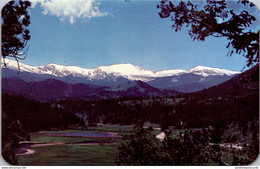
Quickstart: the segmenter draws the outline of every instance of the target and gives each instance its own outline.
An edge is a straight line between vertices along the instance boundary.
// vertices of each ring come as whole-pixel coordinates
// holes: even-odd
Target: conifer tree
[[[2,56],[4,61],[6,57],[9,57],[13,58],[17,61],[18,69],[19,71],[20,69],[19,64],[19,60],[23,60],[26,58],[28,50],[27,43],[30,39],[31,38],[30,33],[28,27],[30,24],[30,18],[29,11],[31,4],[31,2],[26,0],[19,0],[19,2],[11,1],[7,4],[6,4],[2,10]],[[5,61],[4,62],[5,65]]]

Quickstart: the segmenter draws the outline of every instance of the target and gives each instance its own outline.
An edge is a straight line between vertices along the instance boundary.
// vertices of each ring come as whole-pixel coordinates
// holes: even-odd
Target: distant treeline
[[[4,94],[3,96],[2,94],[2,108],[3,116],[6,116],[6,120],[15,121],[19,121],[19,122],[25,131],[30,132],[42,130],[48,130],[54,128],[62,128],[60,127],[66,128],[70,125],[77,124],[80,122],[80,118],[69,112],[62,109],[56,108],[47,103],[43,103],[28,99],[25,98],[21,96],[13,96]]]
[[[55,102],[55,105],[73,113],[86,114],[89,124],[99,123],[124,124],[134,124],[141,120],[159,124],[165,129],[169,126],[173,126],[176,128],[194,128],[213,126],[224,128],[233,122],[242,126],[246,126],[248,122],[258,118],[259,107],[258,109],[258,94],[241,97],[215,97],[214,95],[206,98],[202,96],[190,97],[188,95],[182,98],[169,97],[165,98],[155,98],[145,99],[141,98],[121,99],[111,99],[95,101],[77,100],[62,100]]]
[[[12,164],[17,164],[17,160],[15,156],[15,150],[18,145],[18,142],[21,141],[30,140],[29,132],[33,132],[41,130],[59,129],[63,129],[68,127],[72,125],[77,125],[82,123],[81,119],[75,115],[58,108],[51,107],[51,105],[47,103],[42,103],[35,101],[19,96],[13,96],[4,94],[2,97],[2,154],[6,161]]]

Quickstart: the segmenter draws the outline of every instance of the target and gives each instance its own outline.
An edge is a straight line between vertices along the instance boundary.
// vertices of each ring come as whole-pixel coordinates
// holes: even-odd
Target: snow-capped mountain
[[[212,75],[223,75],[232,76],[232,75],[240,73],[241,72],[232,71],[224,69],[216,68],[207,67],[203,66],[197,66],[193,68],[188,71],[189,73],[193,73],[199,75],[203,75],[201,76],[206,77]]]
[[[20,71],[22,72],[26,72],[40,74],[53,75],[51,76],[62,77],[70,76],[77,77],[84,77],[90,80],[95,79],[103,79],[107,77],[109,75],[115,77],[113,78],[122,77],[131,80],[140,80],[146,82],[152,80],[157,77],[162,77],[174,75],[183,72],[185,72],[185,70],[174,70],[154,71],[146,70],[128,63],[126,64],[120,64],[105,66],[101,66],[94,69],[87,69],[75,66],[66,66],[55,64],[50,64],[43,66],[31,66],[20,63]],[[8,69],[17,70],[17,63],[14,61],[6,59],[5,61]],[[3,60],[2,62],[2,68],[3,66]]]
[[[224,69],[206,67],[204,66],[198,66],[187,71],[179,69],[171,70],[154,71],[146,70],[128,63],[126,64],[118,64],[106,66],[101,66],[94,69],[87,69],[75,66],[66,66],[55,64],[50,64],[43,66],[31,66],[20,63],[20,68],[21,72],[25,72],[50,75],[58,77],[64,77],[68,76],[77,77],[83,77],[89,80],[105,79],[108,75],[109,76],[115,79],[119,77],[122,77],[132,81],[135,80],[140,80],[146,82],[153,80],[159,77],[164,77],[175,76],[183,74],[191,73],[205,77],[216,75],[224,75],[231,76],[240,72],[231,71]],[[17,65],[16,61],[6,59],[5,61],[8,69],[17,70]],[[3,66],[3,60],[2,62],[2,68]]]
[[[12,78],[14,77],[22,79],[27,82],[42,81],[51,78],[56,79],[62,81],[66,83],[74,84],[79,83],[84,83],[102,86],[116,86],[122,83],[126,83],[132,81],[141,81],[145,82],[154,87],[162,89],[175,90],[181,92],[192,92],[204,89],[212,86],[217,85],[228,80],[239,73],[239,72],[224,69],[207,67],[203,66],[198,66],[193,68],[189,70],[183,70],[179,69],[169,70],[156,71],[146,70],[137,66],[128,63],[126,64],[118,64],[106,66],[101,66],[94,69],[87,69],[75,66],[66,66],[55,64],[50,64],[42,66],[32,66],[20,63],[20,69],[21,73],[18,75],[18,69],[16,61],[6,59],[6,64],[7,68],[3,67],[3,60],[2,63],[2,78]]]

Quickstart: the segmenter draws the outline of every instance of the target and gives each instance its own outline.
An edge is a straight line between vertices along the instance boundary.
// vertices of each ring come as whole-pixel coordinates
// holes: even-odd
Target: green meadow
[[[71,143],[73,144],[57,145],[51,145],[36,147],[29,148],[35,151],[35,154],[23,155],[18,155],[18,164],[27,166],[28,165],[81,165],[96,166],[94,165],[103,166],[109,166],[117,164],[118,146],[119,140],[114,144],[109,145],[103,144],[102,140],[106,140],[109,138],[87,137],[72,137],[56,136],[44,135],[44,133],[54,134],[55,133],[96,133],[115,132],[123,135],[128,133],[132,130],[132,126],[118,126],[110,125],[106,126],[92,127],[87,130],[71,130],[49,131],[41,131],[37,133],[30,133],[30,138],[32,142],[47,143]],[[80,145],[76,143],[88,143],[90,142],[96,142],[99,144],[93,145]]]

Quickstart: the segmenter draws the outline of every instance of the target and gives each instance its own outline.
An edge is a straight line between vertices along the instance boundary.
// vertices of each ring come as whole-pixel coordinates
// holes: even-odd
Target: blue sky
[[[46,7],[46,5],[38,3],[31,10],[31,24],[29,28],[31,33],[31,39],[29,43],[29,49],[27,59],[20,62],[30,65],[44,65],[49,63],[53,63],[65,65],[73,65],[86,68],[94,68],[103,65],[108,65],[122,63],[129,63],[151,70],[182,69],[188,70],[198,65],[223,68],[231,70],[241,71],[247,60],[241,55],[226,56],[230,49],[225,49],[228,42],[225,38],[217,38],[209,37],[203,42],[193,41],[189,36],[185,27],[182,31],[176,32],[171,28],[171,23],[170,18],[164,19],[160,18],[158,14],[159,10],[156,6],[160,1],[138,1],[130,0],[130,2],[120,1],[97,1],[91,0],[92,4],[92,11],[86,11],[85,16],[81,15],[76,16],[77,12],[71,13],[73,7],[62,13],[61,5],[54,5]],[[97,12],[92,15],[93,10]],[[80,8],[75,6],[78,11]]]

